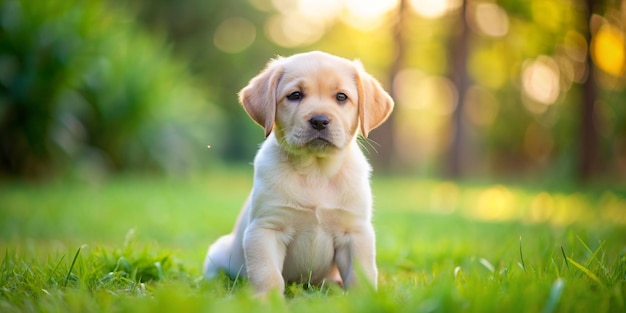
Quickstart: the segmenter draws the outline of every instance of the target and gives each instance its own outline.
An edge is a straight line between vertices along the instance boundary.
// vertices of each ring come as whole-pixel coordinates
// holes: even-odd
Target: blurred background
[[[368,154],[378,173],[400,173],[423,177],[471,178],[585,182],[622,182],[626,177],[626,84],[625,1],[561,0],[203,0],[93,0],[0,0],[0,178],[43,179],[69,173],[89,179],[133,170],[177,175],[232,164],[249,164],[264,137],[262,129],[252,122],[238,103],[236,93],[275,56],[319,49],[364,63],[366,69],[381,81],[397,102],[393,117],[373,134]]]

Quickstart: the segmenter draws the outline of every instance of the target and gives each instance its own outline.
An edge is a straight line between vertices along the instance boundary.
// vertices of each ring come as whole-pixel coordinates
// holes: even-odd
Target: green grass
[[[321,312],[325,311],[382,312],[490,312],[626,312],[626,192],[616,189],[565,190],[483,184],[464,184],[403,178],[377,177],[373,182],[376,204],[374,223],[377,233],[377,257],[380,273],[379,290],[375,292],[365,286],[344,293],[335,286],[289,285],[285,300],[275,294],[264,300],[256,299],[245,281],[224,278],[211,281],[201,280],[201,266],[207,246],[220,235],[229,232],[251,185],[251,168],[215,171],[191,177],[167,179],[132,175],[93,182],[69,180],[46,183],[5,182],[0,185],[0,312],[87,312],[92,311],[115,312],[208,312]]]

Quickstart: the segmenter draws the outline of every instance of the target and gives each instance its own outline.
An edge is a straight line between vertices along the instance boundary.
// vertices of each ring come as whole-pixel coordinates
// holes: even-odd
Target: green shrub
[[[99,1],[74,1],[0,0],[0,173],[12,175],[38,175],[55,173],[71,165],[80,170],[122,170],[132,168],[178,171],[194,165],[201,153],[205,152],[207,142],[215,146],[217,138],[211,135],[219,120],[219,112],[207,102],[206,97],[182,64],[175,62],[165,44],[143,33],[128,16]]]

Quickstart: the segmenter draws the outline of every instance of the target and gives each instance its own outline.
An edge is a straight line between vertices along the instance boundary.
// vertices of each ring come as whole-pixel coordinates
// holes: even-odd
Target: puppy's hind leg
[[[343,287],[343,282],[340,273],[336,264],[333,264],[333,265],[329,271],[325,276],[324,279],[329,282],[337,285],[341,287]]]
[[[216,277],[221,271],[225,271],[228,276],[235,278],[240,275],[245,276],[245,272],[243,256],[240,256],[241,253],[234,252],[234,246],[235,234],[229,234],[221,237],[209,247],[204,263],[204,277],[208,279]]]

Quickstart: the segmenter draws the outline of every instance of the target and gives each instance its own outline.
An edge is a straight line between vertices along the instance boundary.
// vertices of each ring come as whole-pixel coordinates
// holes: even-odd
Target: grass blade
[[[549,313],[554,312],[561,298],[562,293],[565,285],[565,281],[563,279],[559,278],[552,284],[552,285],[548,300],[542,312],[545,313]]]
[[[496,272],[495,271],[495,267],[487,260],[483,258],[482,257],[479,261],[481,265],[482,265],[488,270],[492,273]]]
[[[523,256],[522,247],[522,238],[520,235],[519,242],[519,249],[521,262],[523,270],[526,271],[525,264]]]
[[[604,265],[602,261],[596,258],[596,257],[603,247],[606,242],[607,241],[601,241],[600,245],[598,247],[593,253],[590,257],[585,264],[587,266],[591,265],[591,264],[593,260],[597,260],[598,264],[602,267],[603,270],[605,270]]]
[[[576,237],[590,255],[589,259],[585,262],[585,266],[589,266],[594,259],[596,259],[596,257],[598,253],[603,247],[606,242],[607,241],[601,241],[599,246],[598,247],[595,251],[592,251],[588,245],[578,236],[576,236]],[[601,266],[603,264],[602,263],[599,259],[598,262]]]
[[[568,258],[571,263],[578,268],[584,273],[591,279],[600,285],[601,287],[605,287],[601,280],[592,272],[588,269],[582,265],[570,258]]]
[[[9,257],[9,253],[8,248],[5,248],[5,257],[2,263],[1,271],[2,269],[3,271],[8,268]]]
[[[76,262],[82,248],[83,247],[79,247],[73,259],[67,274],[65,279],[64,282],[63,287],[67,287],[68,282],[71,274]]]
[[[460,266],[456,266],[454,270],[454,278],[458,288],[463,288],[465,284],[465,278],[462,270]]]
[[[51,272],[48,278],[48,281],[51,281],[56,273],[61,264],[64,259],[65,255],[63,255],[60,259],[59,261]]]
[[[577,240],[581,243],[589,254],[593,254],[593,252],[586,244],[577,234],[576,236]]]
[[[569,266],[568,259],[566,256],[566,255],[562,245],[561,248],[562,255],[565,261],[565,264],[568,270],[569,270]]]

